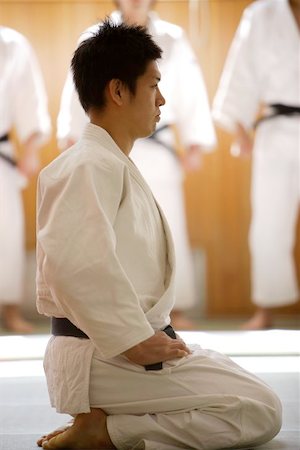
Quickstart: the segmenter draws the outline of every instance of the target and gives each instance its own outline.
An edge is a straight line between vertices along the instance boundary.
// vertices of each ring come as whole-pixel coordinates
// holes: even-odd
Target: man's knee
[[[277,435],[281,428],[282,424],[282,408],[281,403],[276,394],[269,390],[267,397],[265,394],[263,401],[256,401],[250,400],[244,406],[241,423],[242,427],[242,440],[244,445],[261,445],[269,441]]]
[[[280,430],[282,425],[282,407],[279,397],[274,393],[270,393],[270,401],[266,408],[267,408],[266,415],[266,421],[268,425],[268,429],[266,429],[266,435],[265,440],[266,442],[276,436]]]

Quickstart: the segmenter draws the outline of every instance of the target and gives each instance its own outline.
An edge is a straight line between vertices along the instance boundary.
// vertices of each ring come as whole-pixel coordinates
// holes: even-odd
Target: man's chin
[[[149,137],[155,132],[157,124],[155,123],[152,127],[152,129],[148,129],[147,132],[145,129],[145,133],[142,135],[138,137],[140,138],[145,138]]]

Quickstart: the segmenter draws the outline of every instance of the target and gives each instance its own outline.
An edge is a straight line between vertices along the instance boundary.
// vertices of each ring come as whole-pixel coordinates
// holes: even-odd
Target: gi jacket
[[[250,5],[244,12],[230,49],[214,102],[213,115],[216,122],[229,131],[234,131],[236,122],[242,123],[245,128],[251,129],[260,106],[278,103],[296,106],[300,104],[300,92],[299,88],[300,70],[299,60],[300,54],[300,46],[299,31],[288,0],[261,0]],[[291,118],[285,119],[279,118],[272,122],[274,129],[278,128],[278,120],[282,123],[292,124]],[[297,134],[298,124],[294,119],[294,128]],[[265,129],[265,122],[259,128]],[[287,133],[286,128],[282,132]]]
[[[167,224],[146,183],[133,163],[120,149],[105,130],[89,123],[78,143],[61,155],[41,172],[38,183],[37,242],[37,307],[39,312],[48,316],[66,317],[87,334],[103,359],[112,358],[153,335],[155,330],[160,329],[169,324],[169,312],[173,305],[174,263],[173,247]]]

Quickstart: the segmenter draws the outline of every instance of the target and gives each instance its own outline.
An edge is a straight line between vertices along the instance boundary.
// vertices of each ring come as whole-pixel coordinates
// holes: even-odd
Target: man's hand
[[[144,366],[177,358],[185,357],[191,353],[189,349],[181,339],[172,339],[167,334],[162,331],[157,331],[155,334],[146,340],[129,349],[123,353],[131,362]]]
[[[38,173],[38,172],[40,168],[40,159],[38,153],[35,151],[30,151],[32,152],[27,152],[20,160],[18,164],[18,167],[20,171],[25,177],[30,178]]]
[[[253,145],[253,139],[249,132],[244,128],[242,124],[238,123],[236,125],[236,131],[235,140],[231,148],[231,152],[232,156],[246,157],[250,157],[252,155]]]
[[[35,175],[39,172],[40,168],[39,145],[39,133],[33,133],[23,144],[24,150],[24,154],[18,163],[18,167],[20,171],[25,177],[29,178]]]
[[[184,170],[184,171],[189,172],[194,172],[201,168],[202,162],[202,150],[201,146],[196,144],[192,144],[187,148],[185,153],[181,156],[181,163]]]

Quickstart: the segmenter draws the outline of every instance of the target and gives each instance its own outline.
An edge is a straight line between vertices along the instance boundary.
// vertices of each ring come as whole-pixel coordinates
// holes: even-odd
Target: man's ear
[[[124,84],[118,79],[111,79],[108,85],[108,91],[112,101],[115,103],[120,106],[123,104],[124,98]]]

